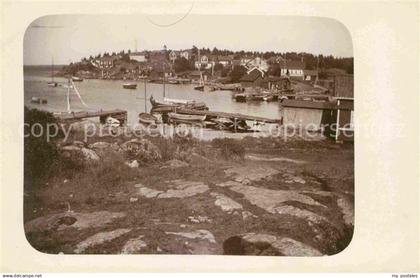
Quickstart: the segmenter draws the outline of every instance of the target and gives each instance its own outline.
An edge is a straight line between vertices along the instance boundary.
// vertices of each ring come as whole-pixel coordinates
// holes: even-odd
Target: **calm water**
[[[81,103],[75,93],[71,91],[70,97],[71,109],[74,111],[86,110],[113,109],[119,108],[128,111],[128,124],[132,125],[137,123],[137,115],[145,110],[144,87],[144,83],[138,81],[138,86],[136,90],[129,90],[121,88],[124,81],[96,80],[88,80],[86,79],[82,82],[75,82],[76,86],[84,101],[90,108],[85,108]],[[281,113],[279,104],[275,102],[238,103],[233,100],[231,91],[224,91],[202,92],[193,89],[194,85],[174,85],[166,84],[166,97],[173,98],[193,100],[205,102],[212,111],[234,112],[257,116],[272,118],[281,118]],[[24,69],[24,104],[30,107],[47,110],[53,112],[63,112],[67,110],[66,97],[67,89],[61,86],[55,87],[48,87],[46,82],[50,81],[50,73],[48,67],[33,67]],[[147,97],[146,103],[148,113],[152,106],[148,100],[151,95],[158,100],[163,100],[163,85],[147,83],[146,87]],[[38,97],[48,99],[48,104],[39,105],[30,102],[32,97]],[[68,82],[63,78],[55,78],[54,80],[60,84]]]

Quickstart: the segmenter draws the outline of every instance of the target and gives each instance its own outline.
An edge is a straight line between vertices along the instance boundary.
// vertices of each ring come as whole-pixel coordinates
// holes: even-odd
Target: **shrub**
[[[220,150],[220,155],[226,159],[243,159],[245,155],[245,149],[241,142],[237,140],[229,138],[217,138],[212,140],[212,146]]]
[[[34,183],[35,184],[47,174],[54,161],[56,161],[59,155],[56,146],[52,141],[48,142],[46,132],[42,132],[42,135],[38,137],[33,134],[41,134],[40,131],[41,127],[45,131],[47,127],[47,124],[55,123],[56,121],[52,114],[35,109],[29,109],[25,107],[24,114],[25,129],[24,133],[27,137],[24,138],[24,178],[25,188],[31,187]],[[31,132],[32,129],[35,132]]]

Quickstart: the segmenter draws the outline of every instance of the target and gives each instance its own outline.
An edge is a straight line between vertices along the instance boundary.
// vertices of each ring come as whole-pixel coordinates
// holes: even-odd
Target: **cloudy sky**
[[[183,19],[183,15],[163,16],[129,15],[66,15],[48,16],[40,18],[31,23],[25,34],[24,43],[24,65],[31,65],[50,64],[53,56],[56,64],[66,64],[72,61],[78,61],[83,57],[99,53],[135,49],[136,41],[138,50],[149,49],[147,50],[160,49],[165,45],[170,49],[184,49],[192,46],[236,50],[269,51],[278,51],[283,52],[290,51],[346,57],[353,56],[352,44],[350,35],[346,28],[337,21],[325,18],[272,16],[200,15],[189,14]]]

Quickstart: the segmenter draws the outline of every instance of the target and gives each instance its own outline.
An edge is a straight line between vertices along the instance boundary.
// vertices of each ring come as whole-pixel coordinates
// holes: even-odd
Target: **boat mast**
[[[54,82],[54,59],[52,55],[52,59],[51,74],[51,82]]]
[[[70,107],[70,78],[68,79],[67,94],[67,112],[69,113],[71,112]]]
[[[146,79],[144,79],[144,105],[145,113],[147,113],[147,100],[146,85]]]
[[[165,84],[166,86],[165,81],[166,77],[165,70],[165,62],[163,62],[163,95],[164,99],[166,96],[165,87],[166,87]]]

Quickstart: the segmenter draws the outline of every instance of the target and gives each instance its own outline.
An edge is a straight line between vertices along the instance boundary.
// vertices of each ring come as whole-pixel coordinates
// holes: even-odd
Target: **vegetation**
[[[29,109],[25,106],[24,111],[24,123],[25,121],[24,132],[25,136],[24,141],[24,179],[25,189],[29,189],[47,174],[49,169],[58,158],[58,152],[55,143],[48,140],[46,131],[48,125],[55,123],[55,119],[52,114],[35,109]],[[50,134],[52,134],[56,132],[55,128]]]
[[[240,80],[242,76],[246,74],[247,70],[244,66],[234,66],[233,70],[230,73],[231,82],[235,83],[240,81],[238,80]]]

